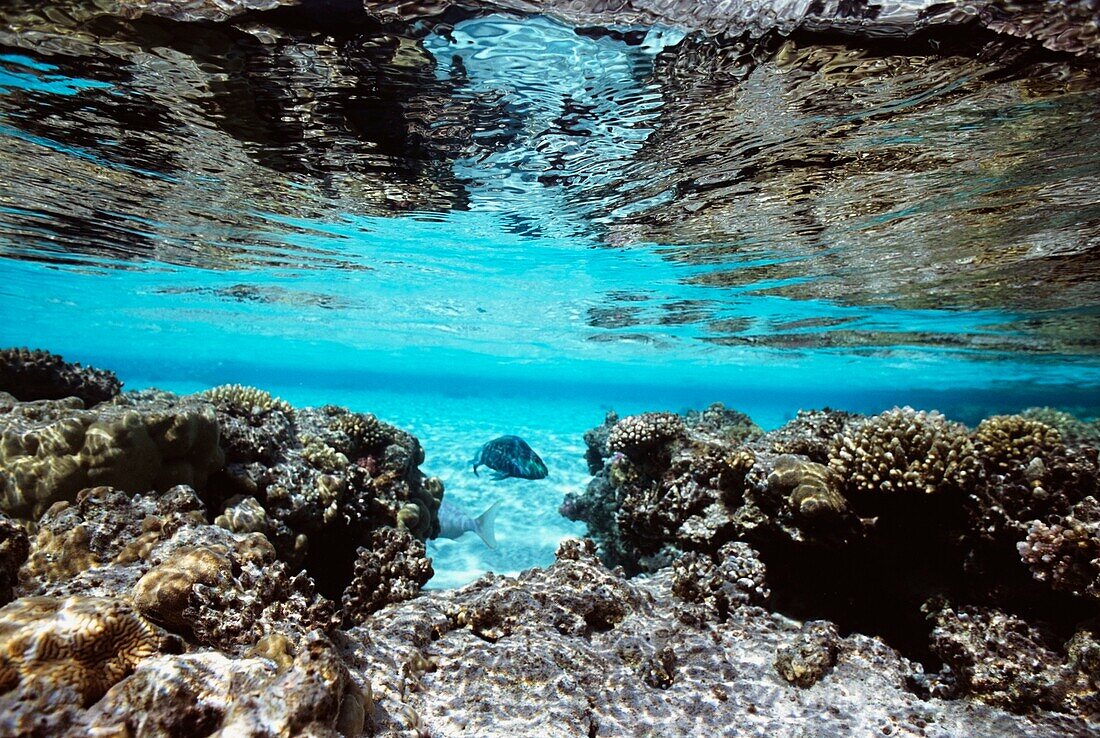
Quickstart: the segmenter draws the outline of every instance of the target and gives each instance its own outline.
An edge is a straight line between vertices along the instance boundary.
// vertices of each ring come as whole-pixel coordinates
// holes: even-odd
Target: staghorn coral
[[[21,401],[50,400],[72,397],[78,398],[88,407],[111,399],[121,391],[121,383],[113,372],[82,366],[78,363],[65,362],[62,357],[45,351],[22,348],[0,349],[0,391],[9,393]]]
[[[851,423],[845,431],[835,437],[830,449],[829,465],[843,480],[852,495],[912,493],[934,494],[966,491],[972,488],[980,473],[980,466],[974,446],[962,425],[948,421],[941,413],[916,411],[909,407],[892,409],[873,417]]]
[[[18,582],[19,569],[27,558],[30,550],[30,542],[24,529],[19,525],[0,512],[0,606],[5,605],[13,599],[15,586]]]
[[[672,592],[683,600],[703,606],[708,616],[723,623],[729,616],[731,610],[741,605],[763,603],[770,594],[766,581],[766,568],[759,558],[759,553],[743,542],[731,542],[723,545],[713,558],[693,552],[686,553],[674,561],[672,567]]]
[[[131,492],[162,491],[180,483],[202,488],[211,473],[221,467],[225,458],[218,444],[218,426],[211,406],[181,399],[166,393],[144,392],[122,395],[91,410],[83,410],[66,400],[23,403],[0,415],[0,465],[4,486],[0,499],[0,509],[18,518],[36,519],[55,502],[74,499],[79,489],[107,484]]]
[[[61,697],[70,689],[84,706],[96,701],[113,685],[126,676],[140,661],[157,653],[160,641],[153,628],[123,603],[105,598],[79,597],[27,597],[0,608],[0,690],[15,690],[24,694]]]
[[[256,414],[276,411],[292,417],[294,413],[293,407],[288,403],[261,389],[237,384],[219,385],[196,394],[196,396],[218,406],[228,407],[247,414]]]
[[[656,412],[630,416],[620,420],[609,430],[607,448],[611,453],[620,452],[637,462],[644,462],[649,455],[659,454],[670,443],[683,437],[685,430],[683,420],[675,414],[663,412]]]
[[[775,668],[785,681],[802,688],[813,686],[833,668],[836,662],[840,644],[840,639],[835,624],[823,621],[808,621],[803,624],[801,631],[795,640],[778,647],[775,659]]]
[[[371,548],[358,548],[352,580],[343,593],[341,600],[342,617],[346,626],[362,624],[369,616],[388,604],[407,600],[415,596],[434,573],[430,559],[426,558],[424,545],[408,532],[390,528],[381,528],[372,533]]]
[[[1026,540],[1017,543],[1019,555],[1028,566],[1036,579],[1047,582],[1055,589],[1068,592],[1074,595],[1100,598],[1100,501],[1095,497],[1089,496],[1077,503],[1066,516],[1051,522],[1034,521],[1029,528]]]

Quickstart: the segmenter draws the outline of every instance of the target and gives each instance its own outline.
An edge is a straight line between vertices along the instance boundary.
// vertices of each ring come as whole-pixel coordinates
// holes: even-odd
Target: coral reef
[[[1036,419],[1017,415],[989,417],[971,431],[937,413],[898,407],[870,418],[831,411],[803,413],[781,429],[737,441],[698,429],[687,413],[679,435],[667,434],[648,446],[631,447],[632,458],[607,440],[623,421],[613,418],[587,434],[589,464],[599,467],[585,492],[566,494],[562,513],[586,522],[603,561],[632,573],[660,571],[671,563],[675,592],[690,605],[680,610],[685,622],[722,621],[739,602],[737,585],[757,582],[751,574],[720,575],[721,567],[743,565],[730,546],[744,546],[768,573],[768,607],[809,620],[828,619],[842,630],[878,634],[914,658],[953,665],[941,674],[914,676],[909,683],[928,694],[968,694],[1017,711],[1039,703],[1046,709],[1086,716],[1100,693],[1100,681],[1086,679],[1087,665],[1066,677],[1069,662],[1093,663],[1087,621],[1096,616],[1093,602],[1100,587],[1100,506],[1097,502],[1097,450]],[[951,619],[933,622],[923,614],[928,603],[945,597],[965,608],[1025,608],[1027,628],[1044,621],[1054,640],[1047,645],[1059,670],[1055,698],[1016,685],[1017,698],[989,697],[993,692],[965,674],[967,660],[951,647]],[[814,664],[830,662],[808,635],[805,644],[787,649],[775,663],[793,683],[813,682]],[[1012,629],[995,618],[977,619],[968,638],[977,642],[981,632],[1000,643]],[[1064,642],[1079,643],[1072,658]],[[1020,646],[1019,663],[1027,661],[1027,648]],[[660,415],[662,427],[678,427]]]
[[[221,468],[225,457],[218,443],[218,426],[213,409],[207,404],[181,399],[169,394],[149,391],[122,395],[86,411],[77,400],[48,400],[16,404],[0,414],[0,471],[4,487],[0,500],[0,509],[12,516],[35,520],[54,502],[72,500],[81,488],[108,485],[135,492],[165,490],[180,483],[202,488],[212,472]]]
[[[121,383],[113,372],[82,366],[78,363],[65,362],[62,357],[42,350],[29,350],[25,348],[0,349],[0,392],[5,392],[22,401],[62,399],[72,397],[78,398],[88,407],[110,400],[121,391]]]
[[[1030,735],[1036,738],[1089,735],[1095,727],[1084,719],[1046,713],[1016,715],[980,702],[922,699],[906,689],[907,682],[922,670],[877,640],[859,634],[841,638],[829,623],[801,624],[749,604],[734,609],[725,622],[684,620],[668,571],[629,580],[602,567],[586,543],[565,542],[554,565],[525,572],[517,578],[488,576],[458,591],[433,591],[375,613],[367,627],[351,629],[345,655],[353,672],[370,676],[374,705],[374,728],[377,735],[512,736],[538,734],[551,737],[662,735],[807,735],[978,736]],[[776,667],[777,661],[798,680],[817,679],[809,688],[791,684]]]
[[[964,426],[947,420],[942,414],[915,410],[906,407],[890,410],[873,417],[848,424],[844,432],[835,437],[830,452],[829,466],[836,471],[856,499],[860,499],[860,493],[943,493],[968,491],[976,481],[980,466],[974,446]]]
[[[426,558],[424,545],[407,532],[390,528],[382,528],[372,534],[371,548],[358,548],[352,580],[342,595],[342,615],[346,625],[362,624],[371,614],[388,604],[408,600],[415,596],[434,573],[430,559]]]
[[[1069,592],[1074,595],[1100,598],[1100,501],[1090,496],[1075,505],[1066,516],[1049,523],[1037,519],[1031,524],[1025,540],[1018,543],[1019,554],[1037,579],[1047,582],[1055,589]]]
[[[996,609],[973,607],[952,608],[946,606],[934,615],[935,625],[932,635],[932,648],[950,669],[963,692],[981,701],[1018,711],[1028,711],[1036,707],[1086,715],[1095,715],[1100,702],[1096,687],[1095,665],[1081,655],[1097,648],[1096,636],[1090,629],[1082,628],[1064,648],[1053,635],[1019,618]]]

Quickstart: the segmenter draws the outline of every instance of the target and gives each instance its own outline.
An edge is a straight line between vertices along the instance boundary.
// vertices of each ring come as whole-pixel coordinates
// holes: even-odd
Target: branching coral
[[[214,387],[201,392],[196,396],[214,404],[229,407],[248,414],[258,414],[276,411],[293,417],[294,409],[290,404],[261,389],[237,384],[229,384]]]
[[[685,431],[684,424],[680,417],[671,413],[657,412],[625,417],[618,421],[610,430],[606,447],[611,453],[620,452],[635,461],[644,462],[647,455],[660,451],[668,444],[682,437]]]
[[[974,432],[974,440],[982,461],[990,472],[1012,473],[1020,469],[1025,469],[1035,461],[1056,454],[1064,450],[1060,432],[1047,424],[1017,415],[999,415],[983,419]]]
[[[731,542],[723,545],[713,557],[692,552],[686,553],[673,562],[672,592],[683,600],[703,606],[710,616],[721,622],[727,619],[731,610],[742,604],[760,604],[771,594],[766,583],[766,569],[757,552],[744,542]]]
[[[65,362],[62,357],[42,350],[29,350],[25,348],[0,349],[0,391],[7,392],[22,401],[61,399],[69,397],[79,398],[85,405],[90,406],[109,400],[120,392],[121,384],[113,372],[82,366],[78,363]]]
[[[829,452],[829,466],[838,473],[853,494],[881,493],[943,493],[969,490],[977,480],[981,470],[975,449],[963,425],[948,421],[941,413],[918,411],[905,407],[892,409],[874,417],[852,423],[845,432],[835,437]]]
[[[344,623],[349,626],[363,623],[370,615],[388,604],[407,600],[415,596],[434,573],[423,544],[408,533],[390,528],[381,528],[373,532],[371,548],[359,548],[352,581],[342,596],[342,612]]]
[[[1052,587],[1079,596],[1100,597],[1100,501],[1090,495],[1075,505],[1067,516],[1053,522],[1035,521],[1031,524],[1026,540],[1018,543],[1018,550],[1022,559],[1031,569],[1033,576],[1041,581],[1049,582]]]

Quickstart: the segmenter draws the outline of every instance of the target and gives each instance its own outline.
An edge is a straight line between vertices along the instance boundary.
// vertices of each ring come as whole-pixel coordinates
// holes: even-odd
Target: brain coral
[[[20,599],[0,609],[0,690],[7,691],[17,687],[27,691],[64,693],[67,688],[73,690],[86,705],[100,698],[109,688],[131,672],[137,663],[157,653],[160,641],[152,627],[120,601],[104,598],[82,597],[29,597]]]
[[[107,485],[133,492],[167,489],[179,483],[202,487],[211,472],[221,467],[225,458],[218,444],[218,424],[209,404],[186,400],[164,393],[143,392],[125,395],[86,411],[65,400],[18,404],[0,416],[0,475],[3,479],[0,509],[16,517],[36,519],[54,502],[73,499],[80,488]]]
[[[25,348],[0,349],[0,391],[8,392],[16,398],[23,401],[57,399],[76,397],[89,406],[109,400],[120,392],[121,384],[114,373],[66,362],[61,357],[42,350],[29,350]]]
[[[680,417],[674,414],[665,412],[655,412],[625,417],[618,421],[610,430],[607,442],[607,448],[611,453],[620,452],[636,461],[644,461],[646,456],[659,451],[669,443],[683,436],[685,431],[684,424]]]
[[[844,432],[834,437],[829,454],[829,467],[839,474],[852,493],[937,493],[969,490],[978,477],[980,468],[975,449],[963,425],[949,421],[939,412],[918,412],[909,407],[893,409],[872,417],[852,423]]]

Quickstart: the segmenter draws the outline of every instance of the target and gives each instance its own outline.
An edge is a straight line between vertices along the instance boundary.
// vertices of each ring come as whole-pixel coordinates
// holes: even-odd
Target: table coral
[[[45,351],[22,348],[0,349],[0,391],[7,392],[22,401],[59,399],[71,397],[79,398],[85,405],[92,406],[111,399],[121,391],[121,383],[113,372],[82,366],[78,363],[65,362],[62,357]]]

